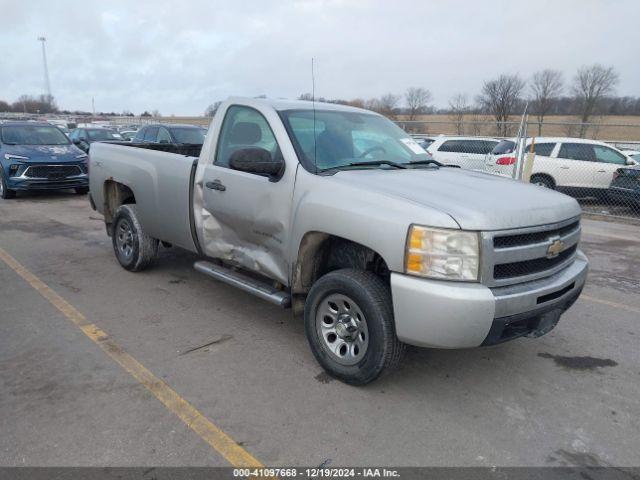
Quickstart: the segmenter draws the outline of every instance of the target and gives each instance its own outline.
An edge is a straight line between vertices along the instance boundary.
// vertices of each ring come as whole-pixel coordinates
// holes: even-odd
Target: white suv
[[[637,162],[617,149],[601,141],[563,137],[540,137],[526,140],[526,152],[530,151],[532,142],[535,155],[532,171],[531,182],[548,188],[557,189],[580,196],[603,193],[607,190],[612,181],[614,172],[621,166],[638,164]],[[512,176],[515,166],[515,140],[502,140],[486,158],[486,168],[488,172]]]
[[[432,155],[434,159],[446,165],[456,165],[466,169],[480,170],[484,170],[487,155],[500,143],[500,139],[479,137],[461,137],[439,136],[428,146],[427,151]]]

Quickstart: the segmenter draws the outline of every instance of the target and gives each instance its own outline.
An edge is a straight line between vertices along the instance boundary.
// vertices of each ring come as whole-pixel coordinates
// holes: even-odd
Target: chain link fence
[[[527,180],[541,187],[557,190],[574,197],[579,201],[585,213],[640,219],[640,161],[640,123],[594,123],[546,122],[542,124],[536,121],[508,122],[501,124],[484,120],[431,120],[411,121],[397,120],[399,126],[411,133],[434,158],[443,163],[502,176]],[[491,135],[497,131],[513,134],[508,137]]]

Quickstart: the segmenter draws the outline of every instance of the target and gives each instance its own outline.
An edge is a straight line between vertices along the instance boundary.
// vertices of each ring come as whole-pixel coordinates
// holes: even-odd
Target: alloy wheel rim
[[[347,366],[356,364],[363,359],[367,351],[369,343],[369,337],[366,319],[362,311],[355,301],[345,295],[335,293],[327,296],[320,302],[316,314],[316,329],[322,347],[329,356],[339,364]]]
[[[125,219],[121,219],[118,223],[116,230],[116,243],[119,254],[127,260],[133,255],[134,237],[133,229],[129,221]]]

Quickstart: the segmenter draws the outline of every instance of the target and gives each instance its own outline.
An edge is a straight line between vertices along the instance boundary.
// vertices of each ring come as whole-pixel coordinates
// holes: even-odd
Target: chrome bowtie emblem
[[[558,238],[554,238],[556,239],[549,239],[553,241],[552,242],[549,246],[547,250],[547,258],[551,259],[557,257],[564,249],[564,242]]]

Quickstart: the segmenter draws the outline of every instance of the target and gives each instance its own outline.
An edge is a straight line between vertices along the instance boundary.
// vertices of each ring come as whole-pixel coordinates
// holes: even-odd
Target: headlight
[[[465,281],[477,281],[479,270],[479,238],[477,232],[431,228],[414,225],[409,230],[405,259],[405,269],[407,274],[439,279]]]
[[[19,160],[17,161],[24,160],[29,160],[29,157],[18,155],[5,153],[3,157],[7,160]]]
[[[85,153],[81,153],[83,154],[76,155],[75,158],[78,159],[87,159],[88,157],[89,156]]]

